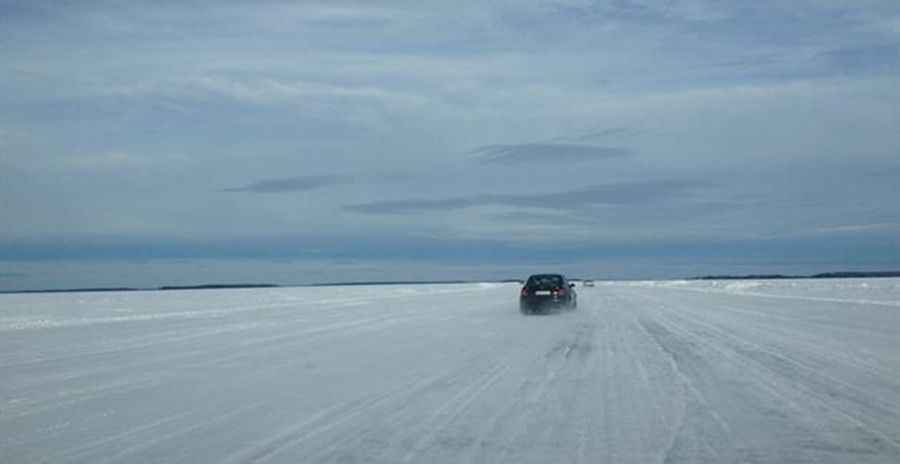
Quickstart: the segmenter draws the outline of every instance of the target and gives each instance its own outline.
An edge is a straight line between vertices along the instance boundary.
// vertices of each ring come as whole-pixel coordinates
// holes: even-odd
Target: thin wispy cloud
[[[893,44],[883,44],[861,47],[852,47],[833,50],[822,54],[835,68],[848,72],[856,73],[861,71],[890,72],[900,71],[900,43]]]
[[[501,164],[524,165],[546,163],[546,164],[593,161],[615,158],[623,158],[633,155],[631,151],[625,148],[561,143],[529,143],[525,144],[491,145],[478,148],[472,152],[482,164]]]
[[[861,232],[889,232],[891,231],[900,232],[900,223],[879,223],[875,224],[854,224],[848,225],[826,226],[816,228],[814,231],[818,233],[838,233],[851,234]]]
[[[636,128],[620,127],[614,127],[616,128],[611,128],[594,131],[578,135],[574,139],[583,141],[595,139],[618,138],[633,136],[640,134],[642,132]]]
[[[590,226],[597,225],[599,222],[590,216],[579,214],[574,214],[569,211],[564,211],[555,213],[528,211],[513,211],[489,215],[491,219],[504,224],[526,224],[537,225],[550,224],[583,225]]]
[[[594,146],[593,144],[598,142],[607,143],[614,140],[619,143],[645,132],[637,128],[631,127],[610,127],[606,128],[589,130],[568,135],[558,136],[548,140],[547,143],[558,144],[569,144],[587,146]]]
[[[272,193],[283,193],[300,192],[313,190],[342,183],[347,180],[343,177],[334,175],[322,175],[320,176],[304,176],[284,178],[266,179],[251,183],[244,186],[221,189],[222,192]]]

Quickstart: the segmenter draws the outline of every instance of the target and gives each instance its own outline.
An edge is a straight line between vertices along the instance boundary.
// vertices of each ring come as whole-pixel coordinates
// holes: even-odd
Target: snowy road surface
[[[516,307],[518,286],[487,284],[26,295],[0,295],[0,462],[163,463],[439,462],[732,463],[900,463],[900,279],[757,282],[683,282],[603,283],[581,290],[578,311],[546,316],[521,316]]]

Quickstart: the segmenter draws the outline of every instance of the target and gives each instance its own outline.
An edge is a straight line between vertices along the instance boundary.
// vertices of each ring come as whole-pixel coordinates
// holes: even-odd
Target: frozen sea
[[[518,285],[494,284],[327,287],[106,293],[0,294],[0,463],[288,463],[311,462],[532,463],[900,463],[900,279],[842,279],[830,280],[600,282],[595,287],[579,288],[578,310],[526,317],[517,312]]]

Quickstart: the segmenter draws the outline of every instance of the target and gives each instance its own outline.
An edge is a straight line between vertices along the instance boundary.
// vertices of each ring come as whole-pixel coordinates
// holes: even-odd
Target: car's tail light
[[[521,290],[521,296],[527,296],[528,294],[528,289],[525,287],[524,286]]]
[[[559,288],[557,291],[558,295],[565,295],[566,293],[566,292],[565,288]]]

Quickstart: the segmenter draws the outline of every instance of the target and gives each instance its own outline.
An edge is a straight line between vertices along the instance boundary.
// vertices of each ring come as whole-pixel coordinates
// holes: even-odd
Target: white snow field
[[[900,279],[861,280],[636,282],[602,283],[580,290],[580,305],[577,311],[525,317],[517,309],[518,285],[489,284],[0,295],[0,463],[317,463],[458,463],[900,463]]]

